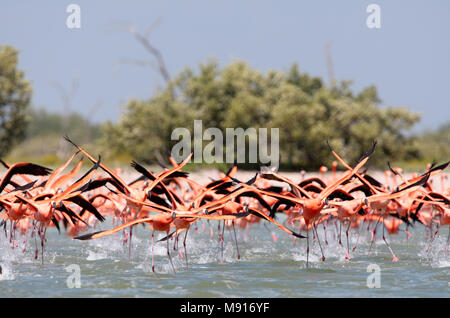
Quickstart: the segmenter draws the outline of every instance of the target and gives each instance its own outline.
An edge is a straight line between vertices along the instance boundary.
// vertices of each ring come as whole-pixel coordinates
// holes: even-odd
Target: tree
[[[67,134],[88,149],[98,151],[96,141],[100,136],[100,124],[93,123],[89,121],[88,117],[82,115],[74,112],[64,113],[50,112],[42,108],[29,107],[27,110],[27,115],[30,119],[25,132],[25,139],[12,148],[8,155],[7,159],[12,162],[17,161],[31,161],[45,165],[57,165],[65,161],[67,156],[71,154],[72,148],[67,155],[62,157],[58,156],[58,152],[62,140],[67,143],[62,136]]]
[[[0,156],[5,155],[13,146],[24,138],[28,119],[26,115],[26,111],[31,99],[32,91],[29,81],[25,79],[24,72],[17,69],[18,61],[18,51],[10,46],[0,46]]]
[[[327,145],[327,141],[351,164],[355,163],[365,151],[370,148],[374,140],[378,140],[378,147],[370,163],[385,167],[387,160],[399,160],[418,155],[414,143],[403,134],[419,120],[419,116],[406,108],[392,107],[381,107],[381,102],[375,86],[368,87],[359,92],[354,92],[351,88],[351,81],[336,82],[329,88],[324,85],[321,79],[299,71],[296,63],[286,72],[272,70],[265,74],[253,69],[245,62],[237,61],[221,69],[214,60],[201,64],[197,73],[189,67],[173,78],[163,90],[147,101],[129,101],[125,112],[117,124],[109,123],[105,129],[107,133],[104,141],[110,149],[116,149],[117,154],[127,151],[135,158],[149,163],[155,160],[155,151],[159,149],[166,153],[170,151],[172,142],[170,138],[173,128],[183,127],[193,131],[193,119],[201,119],[204,127],[216,127],[225,132],[225,128],[279,128],[281,165],[294,169],[314,169],[323,164],[330,164],[334,159]]]
[[[428,131],[418,136],[416,136],[415,141],[418,149],[420,149],[420,155],[421,159],[425,159],[430,162],[435,161],[439,163],[450,159],[450,122],[446,122],[432,131]]]

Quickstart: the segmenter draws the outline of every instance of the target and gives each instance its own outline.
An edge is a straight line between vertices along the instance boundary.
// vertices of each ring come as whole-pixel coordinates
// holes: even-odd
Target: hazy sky
[[[338,80],[352,79],[356,90],[372,84],[377,86],[384,105],[406,106],[422,114],[422,120],[417,129],[431,128],[450,120],[450,1],[355,1],[296,1],[228,0],[224,1],[198,0],[174,1],[49,1],[35,1],[1,0],[0,5],[0,44],[9,44],[19,49],[20,68],[25,71],[34,88],[33,105],[63,111],[60,93],[54,86],[58,82],[68,93],[74,79],[78,79],[79,87],[72,101],[72,107],[98,121],[109,119],[115,121],[120,114],[122,105],[131,98],[150,98],[164,81],[152,68],[118,63],[123,57],[155,61],[125,28],[129,23],[144,31],[161,17],[160,23],[153,31],[150,38],[153,45],[161,51],[172,77],[186,66],[194,67],[212,57],[216,58],[223,67],[236,59],[247,61],[251,66],[264,72],[270,69],[287,70],[293,62],[297,62],[301,70],[328,80],[324,44],[330,41],[334,75]],[[76,2],[81,8],[81,29],[70,29],[66,26],[67,6]],[[369,29],[366,24],[367,15],[366,8],[373,2],[381,7],[381,29]],[[93,113],[88,113],[98,101],[101,106]]]

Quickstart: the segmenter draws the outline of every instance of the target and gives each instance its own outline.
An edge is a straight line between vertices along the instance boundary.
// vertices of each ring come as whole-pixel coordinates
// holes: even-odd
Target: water
[[[27,250],[22,252],[23,242],[18,240],[19,247],[11,250],[9,241],[0,231],[0,263],[3,271],[0,277],[0,297],[269,297],[450,297],[450,250],[446,256],[443,252],[449,228],[443,228],[427,254],[424,227],[418,224],[411,231],[413,238],[407,238],[404,231],[397,235],[387,237],[400,261],[395,263],[380,236],[375,243],[369,256],[370,235],[363,233],[356,251],[351,254],[352,260],[345,260],[345,249],[337,243],[332,227],[327,230],[328,246],[324,246],[326,261],[321,262],[319,246],[315,241],[310,258],[310,266],[306,269],[306,240],[297,240],[294,246],[292,237],[274,227],[269,226],[277,235],[278,241],[274,242],[266,228],[259,224],[254,225],[247,234],[242,231],[237,232],[241,260],[237,259],[235,246],[230,230],[225,232],[223,259],[217,237],[217,224],[213,223],[214,237],[210,238],[209,225],[205,223],[205,232],[202,231],[202,221],[198,221],[198,234],[191,228],[187,241],[189,268],[185,268],[185,261],[173,248],[173,240],[169,243],[176,272],[175,276],[166,254],[166,242],[155,244],[155,274],[151,270],[151,248],[150,229],[139,226],[134,228],[132,256],[128,257],[128,245],[122,245],[122,233],[90,241],[80,241],[72,239],[54,229],[49,229],[43,265],[40,258],[34,259],[35,240],[30,238],[26,244]],[[380,267],[380,288],[367,288],[367,277],[373,273],[366,270],[371,263]],[[69,270],[72,264],[79,266],[81,288],[68,288],[68,281],[74,272]],[[108,220],[100,228],[111,228],[113,224]],[[351,247],[356,240],[356,233],[352,231]],[[156,238],[162,238],[164,233],[157,233]],[[183,250],[181,238],[178,250]]]

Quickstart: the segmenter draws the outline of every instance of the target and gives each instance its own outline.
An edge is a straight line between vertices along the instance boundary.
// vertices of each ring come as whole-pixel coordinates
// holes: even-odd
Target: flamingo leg
[[[219,222],[219,233],[221,248],[221,257],[223,260],[224,242],[224,234],[225,226],[225,222],[224,220],[222,226],[222,230],[220,233],[220,220]]]
[[[128,256],[130,260],[131,257],[132,243],[133,227],[134,226],[131,226],[129,232],[130,233],[129,236],[129,241]]]
[[[11,221],[10,224],[10,245],[13,250],[14,248],[14,240],[13,236],[14,232],[14,223],[16,222]]]
[[[271,235],[273,241],[276,242],[277,242],[277,238],[273,232],[268,228],[267,223],[264,223],[264,226],[266,229]]]
[[[446,245],[444,249],[444,253],[445,255],[447,251],[449,246],[450,240],[450,225],[449,227],[449,231],[447,240]]]
[[[425,251],[428,253],[432,243],[433,242],[435,238],[438,233],[439,229],[439,225],[437,223],[436,230],[432,236],[430,240],[430,242]]]
[[[325,257],[323,251],[320,241],[320,240],[317,230],[316,225],[313,224],[313,231],[315,232],[319,246],[321,251],[322,257],[322,261],[325,261]]]
[[[306,229],[307,231],[307,259],[306,266],[308,269],[309,261],[309,233],[308,229]]]
[[[334,238],[337,239],[337,234],[338,236],[339,231],[337,223],[337,221],[334,222],[334,223],[336,231],[334,233]]]
[[[179,235],[176,235],[175,240],[174,238],[173,250],[176,251],[178,250],[178,245]],[[180,253],[181,257],[183,257],[181,251]]]
[[[44,247],[45,243],[44,245],[45,235],[45,231],[41,229],[41,233],[40,237],[41,241],[41,256],[42,266],[44,263]]]
[[[186,248],[186,241],[189,229],[189,226],[186,231],[185,238],[184,236],[183,244],[186,260],[186,267],[188,270],[188,258]]]
[[[352,251],[355,251],[357,247],[357,245],[359,241],[360,235],[364,226],[365,218],[364,218],[361,225],[360,226],[358,233],[357,239],[355,244],[353,248],[352,247]]]
[[[13,223],[11,219],[10,224],[10,234],[9,243],[13,242],[12,241],[12,231],[13,233],[12,229]]]
[[[351,222],[349,219],[349,224],[347,228],[345,233],[346,235],[347,248],[346,255],[346,259],[350,260],[351,259],[349,253],[350,248],[349,247],[349,232],[351,224]]]
[[[210,222],[208,221],[210,220],[207,220],[208,226],[209,224],[210,232],[210,238],[212,239],[214,234],[213,231],[213,227],[212,227]]]
[[[383,223],[383,230],[382,237],[390,252],[393,258],[394,263],[395,262],[399,260],[395,255],[390,246],[385,238],[385,234],[384,233],[385,227]]]
[[[31,235],[33,238],[34,236],[35,246],[35,257],[33,258],[37,259],[38,257],[38,252],[37,239],[36,235],[37,236],[35,232],[36,230],[36,226],[34,222],[33,223],[33,229]]]
[[[326,222],[322,223],[324,235],[324,241],[327,246],[328,244],[326,233],[326,227],[325,223]]]
[[[298,232],[300,232],[302,228],[302,226],[300,222],[299,221]],[[293,240],[293,246],[297,245],[296,244],[296,238],[294,235]]]
[[[152,272],[155,272],[154,267],[154,231],[153,229],[151,237],[152,239]]]
[[[6,225],[6,221],[4,221],[3,225],[5,236],[6,240],[7,238],[7,232]]]
[[[376,230],[381,218],[381,214],[377,221],[372,232],[371,245],[370,245],[368,254],[369,256],[372,248],[376,233]],[[383,229],[384,231],[384,226]]]
[[[234,221],[232,221],[232,225],[235,241],[237,252],[237,257],[238,261],[240,259],[240,255],[238,245],[236,233],[235,228]]]
[[[169,242],[169,240],[167,240],[167,254],[173,270],[174,272],[175,275],[176,273],[172,260],[170,253]],[[169,232],[167,230],[167,236]]]

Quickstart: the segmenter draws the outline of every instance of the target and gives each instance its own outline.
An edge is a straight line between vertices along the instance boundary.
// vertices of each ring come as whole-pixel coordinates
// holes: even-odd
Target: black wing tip
[[[292,231],[292,235],[298,238],[306,238],[306,236],[304,236],[291,230]]]
[[[74,239],[81,240],[87,240],[91,239],[94,235],[104,232],[105,231],[98,231],[96,232],[87,234],[75,237],[74,238]]]
[[[399,176],[399,173],[395,170],[394,170],[390,164],[389,160],[388,162],[387,160],[387,164],[390,171],[395,175]]]
[[[434,166],[432,164],[432,166],[428,171],[423,174],[422,175],[422,176],[435,171],[438,170],[443,170],[447,168],[447,167],[450,163],[450,161],[447,161],[447,162],[437,166],[432,167]]]
[[[20,186],[15,187],[14,190],[15,192],[15,190],[22,191],[27,190],[33,187],[34,185],[37,181],[36,179],[35,181],[33,181],[27,184]]]
[[[352,200],[356,199],[353,196],[341,189],[336,189],[329,195],[328,195],[326,199],[333,199],[338,198],[344,201]]]
[[[132,160],[130,164],[131,168],[132,167],[139,172],[142,172],[140,171],[145,169],[146,170],[141,164],[134,160]]]
[[[141,166],[137,161],[133,160],[132,160],[130,164],[131,167],[135,168],[139,166]]]
[[[228,177],[236,183],[239,184],[244,183],[239,180],[239,179],[229,176]]]
[[[57,219],[53,216],[51,220],[53,224],[54,224],[58,231],[58,234],[61,234],[60,230],[60,226],[59,225],[58,220],[55,220]]]
[[[4,160],[0,158],[0,162],[7,170],[9,167],[9,166]]]
[[[226,173],[226,177],[227,175],[228,177],[231,172],[233,168],[237,166],[237,164],[235,161],[231,167],[230,167]]]
[[[52,169],[35,163],[29,162],[31,163],[27,163],[27,165],[30,169],[31,170],[27,173],[34,175],[41,175],[45,176],[49,174],[54,170]]]
[[[93,211],[85,210],[87,211],[94,215],[96,219],[100,221],[101,222],[103,222],[107,219],[104,216],[97,211],[97,213],[91,212]]]
[[[66,133],[63,137],[65,140],[72,144],[76,147],[78,147],[69,137]]]
[[[247,185],[251,185],[256,181],[258,174],[258,172],[256,172],[254,177],[253,177],[246,182]]]
[[[363,155],[358,161],[357,164],[358,164],[365,159],[371,156],[375,150],[377,144],[377,140],[374,140],[373,143],[372,147],[369,151],[364,154]]]
[[[328,139],[327,138],[326,143],[327,145],[331,152],[332,151],[333,152],[334,151],[330,144]]]
[[[409,185],[401,189],[400,190],[398,186],[396,189],[392,194],[400,192],[413,187],[418,186],[422,186],[427,183],[427,182],[429,178],[431,173],[429,172],[422,176],[421,179],[416,182]]]
[[[171,238],[172,238],[176,231],[173,231],[173,232],[166,236],[162,238],[157,241],[156,242],[156,243],[164,241],[166,241]]]
[[[97,216],[96,217],[100,222],[104,222],[106,219],[101,213],[97,211],[98,213],[93,215]]]
[[[96,170],[97,169],[100,167],[101,161],[101,156],[99,153],[98,158],[98,159],[94,166]]]

